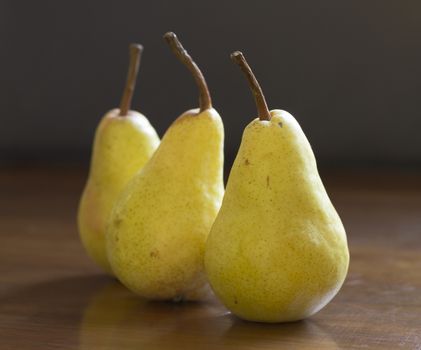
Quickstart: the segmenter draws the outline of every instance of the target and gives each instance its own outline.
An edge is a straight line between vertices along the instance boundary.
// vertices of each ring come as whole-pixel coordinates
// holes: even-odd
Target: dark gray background
[[[239,49],[244,52],[262,85],[270,107],[288,110],[298,119],[309,138],[320,162],[330,164],[413,166],[421,165],[421,67],[421,2],[392,0],[348,1],[339,0],[305,1],[138,1],[33,1],[1,0],[0,5],[0,161],[4,164],[8,162],[87,162],[95,126],[106,111],[118,105],[125,79],[128,59],[127,45],[133,41],[141,42],[145,48],[133,107],[148,116],[161,136],[173,120],[185,110],[197,106],[197,90],[187,71],[172,55],[162,39],[162,35],[169,30],[174,30],[205,73],[213,97],[214,105],[224,119],[226,130],[226,148],[229,162],[237,150],[243,128],[256,114],[252,98],[243,76],[229,59],[230,52]]]

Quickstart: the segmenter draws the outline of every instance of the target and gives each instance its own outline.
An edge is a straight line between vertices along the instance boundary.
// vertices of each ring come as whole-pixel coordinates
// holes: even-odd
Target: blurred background
[[[261,349],[287,348],[342,349],[421,349],[421,0],[198,0],[42,1],[0,0],[0,349],[140,349],[194,349],[198,348]],[[214,104],[225,122],[226,177],[239,146],[243,129],[257,115],[254,101],[242,72],[229,59],[231,51],[243,50],[263,89],[270,109],[285,109],[296,117],[313,146],[327,191],[345,226],[351,254],[351,266],[342,291],[324,311],[307,321],[267,327],[237,320],[212,304],[143,303],[107,276],[88,257],[79,240],[76,218],[81,192],[86,181],[95,128],[106,112],[119,106],[128,68],[128,44],[139,41],[145,47],[132,107],[146,115],[162,137],[169,125],[184,111],[198,106],[198,91],[188,70],[176,59],[162,38],[166,31],[174,31],[201,68],[207,80]],[[305,216],[311,212],[326,218],[321,211],[304,206],[303,227],[318,228]],[[100,223],[101,205],[93,205],[85,213]],[[258,204],[256,214],[263,213],[262,228],[269,217]],[[302,213],[298,210],[290,217],[297,226]],[[317,241],[317,232],[311,231],[312,245]]]
[[[184,111],[197,106],[197,90],[189,73],[174,57],[162,39],[164,32],[171,30],[175,32],[204,72],[213,97],[214,106],[223,117],[226,129],[226,145],[227,167],[231,164],[239,145],[243,128],[256,114],[253,100],[243,75],[228,57],[233,50],[243,50],[261,84],[271,109],[286,109],[298,119],[311,142],[320,164],[330,166],[353,166],[418,167],[421,163],[421,100],[419,96],[421,91],[421,2],[388,0],[354,1],[321,0],[317,1],[179,1],[85,1],[81,2],[0,0],[0,160],[1,164],[88,164],[95,127],[105,111],[118,106],[126,76],[129,42],[139,42],[145,46],[133,108],[146,114],[161,136],[175,118]]]

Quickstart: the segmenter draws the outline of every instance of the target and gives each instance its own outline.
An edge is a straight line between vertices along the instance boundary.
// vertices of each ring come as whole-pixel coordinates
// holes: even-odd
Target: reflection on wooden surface
[[[83,173],[72,169],[41,171],[3,171],[0,175],[0,338],[1,348],[22,349],[269,349],[281,348],[296,349],[367,347],[383,349],[402,348],[414,349],[421,344],[421,188],[418,175],[379,175],[361,174],[350,176],[339,174],[327,176],[327,187],[343,219],[349,235],[351,254],[350,273],[342,290],[332,303],[309,320],[289,324],[269,325],[242,321],[233,316],[214,298],[202,303],[168,303],[148,302],[132,294],[112,278],[101,273],[86,257],[79,243],[74,221],[77,202],[83,182]]]

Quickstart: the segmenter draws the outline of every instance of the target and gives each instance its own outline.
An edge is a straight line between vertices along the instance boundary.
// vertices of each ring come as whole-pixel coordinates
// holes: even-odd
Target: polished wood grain
[[[0,170],[0,349],[249,349],[329,349],[352,348],[389,349],[421,349],[421,174],[413,173],[351,171],[323,172],[329,192],[347,228],[351,253],[351,263],[348,277],[340,293],[326,308],[306,321],[288,324],[270,325],[245,322],[234,317],[214,299],[201,303],[174,304],[170,303],[147,302],[129,292],[112,278],[106,276],[88,260],[79,242],[75,222],[76,209],[86,172],[75,168],[57,167],[32,169],[18,168]]]

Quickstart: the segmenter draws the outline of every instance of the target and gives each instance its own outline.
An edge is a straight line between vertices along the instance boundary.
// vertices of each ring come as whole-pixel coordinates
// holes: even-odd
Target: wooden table
[[[147,302],[133,295],[113,279],[103,274],[86,257],[79,242],[75,222],[77,204],[86,173],[78,168],[58,168],[20,169],[0,169],[0,349],[274,349],[337,349],[341,348],[410,349],[421,349],[421,174],[379,172],[375,173],[342,171],[323,174],[327,187],[347,229],[351,253],[351,262],[349,274],[341,292],[326,308],[308,320],[289,324],[269,325],[245,322],[234,317],[215,300],[194,304],[180,304]]]

